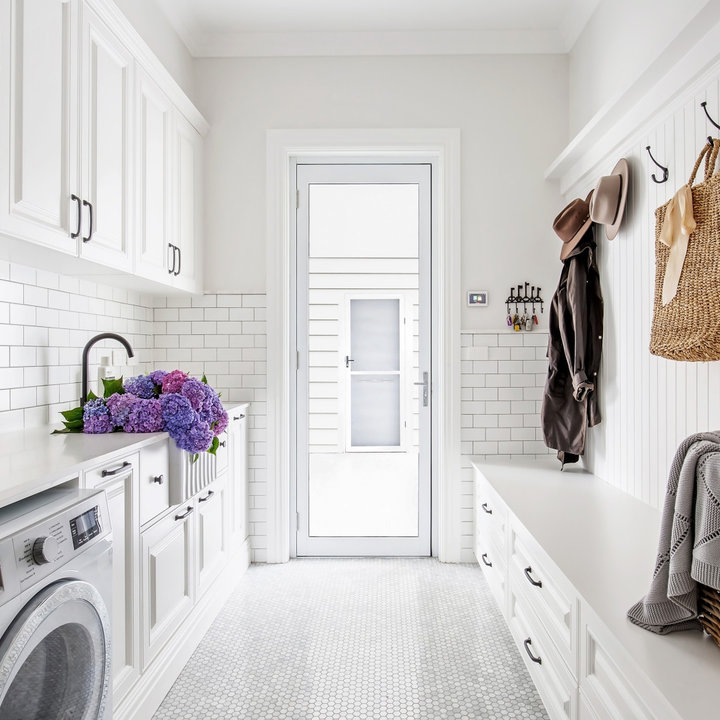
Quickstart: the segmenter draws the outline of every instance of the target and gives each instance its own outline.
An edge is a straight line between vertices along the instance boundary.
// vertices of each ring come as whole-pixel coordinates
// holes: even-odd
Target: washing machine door
[[[8,720],[98,720],[105,717],[105,705],[109,703],[110,669],[110,621],[107,609],[99,593],[90,583],[68,579],[47,586],[30,601],[13,621],[0,641],[0,718]]]

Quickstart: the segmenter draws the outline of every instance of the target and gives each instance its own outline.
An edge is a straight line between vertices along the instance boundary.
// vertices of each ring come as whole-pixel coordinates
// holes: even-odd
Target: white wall
[[[610,135],[624,138],[617,147],[606,147],[601,160],[571,184],[568,198],[583,194],[594,185],[598,176],[609,172],[619,157],[627,156],[631,169],[631,182],[625,219],[618,237],[610,243],[599,233],[599,263],[605,306],[605,324],[599,392],[604,421],[590,432],[586,465],[603,479],[654,506],[662,504],[670,462],[680,441],[693,432],[720,429],[720,362],[706,363],[675,362],[652,356],[649,347],[655,268],[655,209],[672,196],[687,181],[696,158],[711,130],[699,105],[705,99],[712,117],[720,118],[720,24],[707,29],[714,42],[707,44],[715,58],[708,67],[707,58],[687,63],[679,78],[666,77],[659,82],[660,92],[651,93],[656,104],[640,103],[647,115],[645,119],[619,117]],[[654,170],[644,149],[651,144],[654,155],[670,170],[668,183],[657,185],[649,177]],[[598,154],[598,146],[584,149],[590,155]]]
[[[265,290],[265,193],[266,129],[421,127],[438,128],[459,127],[462,132],[462,288],[489,290],[491,306],[485,309],[462,309],[464,329],[497,329],[505,325],[504,300],[511,284],[527,280],[542,287],[548,298],[559,273],[559,244],[550,226],[561,205],[556,186],[543,180],[543,171],[567,141],[567,59],[563,56],[467,56],[463,57],[410,57],[239,59],[207,59],[197,61],[198,105],[212,127],[206,143],[206,284],[208,292],[261,292]]]
[[[710,0],[604,0],[598,6],[570,53],[569,72],[569,119],[570,135],[574,136],[604,106],[618,99],[645,73],[652,75],[669,66],[674,56],[691,48],[695,36],[717,17],[720,3]]]
[[[156,55],[190,99],[195,101],[195,84],[194,61],[186,47],[157,5],[153,0],[114,0],[115,3],[132,24],[138,33]]]

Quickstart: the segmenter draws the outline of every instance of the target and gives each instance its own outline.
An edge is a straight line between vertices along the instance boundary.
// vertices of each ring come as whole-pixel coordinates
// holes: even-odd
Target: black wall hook
[[[651,178],[655,183],[660,184],[664,183],[668,180],[669,174],[668,168],[658,163],[651,153],[649,144],[646,149],[653,163],[659,168],[663,171],[663,175],[662,179],[658,179],[654,173],[651,176]]]
[[[707,109],[707,102],[703,101],[700,105],[703,109],[708,120],[713,126],[719,130],[720,130],[720,125],[712,119]]]

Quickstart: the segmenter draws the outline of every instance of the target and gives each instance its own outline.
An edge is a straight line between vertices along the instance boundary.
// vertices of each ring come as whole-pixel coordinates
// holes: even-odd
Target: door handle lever
[[[420,382],[416,382],[412,385],[418,386],[422,386],[422,401],[423,407],[427,407],[429,403],[429,372],[423,372],[422,375],[423,380]]]
[[[350,363],[354,362],[354,359],[350,358],[347,354],[345,357],[345,367],[348,368],[350,367]]]

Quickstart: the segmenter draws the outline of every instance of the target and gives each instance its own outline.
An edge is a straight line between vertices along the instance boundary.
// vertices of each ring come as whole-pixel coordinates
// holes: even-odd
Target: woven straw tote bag
[[[668,203],[656,209],[655,253],[656,263],[654,307],[650,345],[650,353],[677,361],[711,361],[720,359],[720,172],[713,174],[720,147],[720,140],[715,139],[712,145],[706,143],[697,159],[688,183],[691,188],[696,227],[690,236],[676,295],[665,307],[661,306],[662,290],[670,249],[659,240]],[[694,187],[695,176],[704,157],[705,161],[705,180]]]

